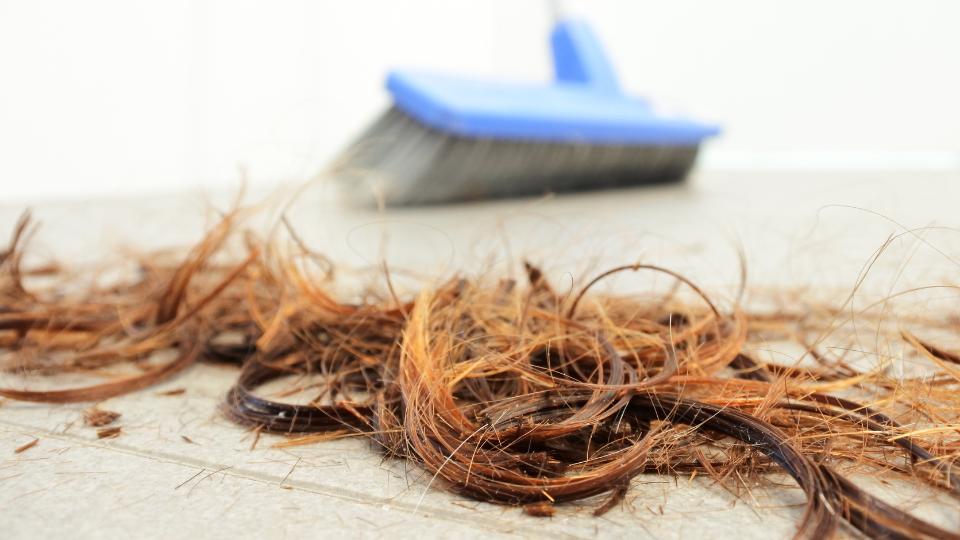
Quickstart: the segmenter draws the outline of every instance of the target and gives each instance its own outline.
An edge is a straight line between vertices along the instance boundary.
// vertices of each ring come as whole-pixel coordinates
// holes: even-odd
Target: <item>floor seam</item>
[[[548,537],[539,530],[522,526],[500,526],[488,519],[450,512],[431,506],[399,502],[387,497],[379,497],[337,486],[330,486],[310,481],[285,479],[281,477],[215,462],[169,453],[144,450],[117,442],[105,443],[47,429],[0,419],[0,424],[12,429],[29,431],[44,436],[93,448],[124,453],[132,456],[184,466],[204,469],[226,475],[272,485],[288,487],[369,506],[389,507],[411,515],[443,519],[447,521],[475,526],[485,530],[528,537]],[[573,535],[565,534],[564,538],[579,538]],[[550,538],[555,538],[557,534],[550,534]]]

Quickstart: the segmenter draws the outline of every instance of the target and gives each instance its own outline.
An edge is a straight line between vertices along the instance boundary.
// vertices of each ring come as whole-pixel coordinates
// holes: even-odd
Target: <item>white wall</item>
[[[257,183],[304,178],[320,169],[337,148],[387,103],[381,77],[389,66],[430,67],[458,72],[545,81],[550,74],[545,37],[550,19],[544,2],[530,0],[464,1],[310,1],[171,0],[148,2],[124,0],[0,0],[0,202],[67,196],[159,191],[194,185],[233,185],[242,164]],[[810,0],[803,2],[755,0],[593,1],[572,5],[591,20],[609,48],[626,87],[671,108],[725,124],[726,134],[709,148],[704,168],[815,167],[956,167],[960,162],[960,2],[949,0]]]

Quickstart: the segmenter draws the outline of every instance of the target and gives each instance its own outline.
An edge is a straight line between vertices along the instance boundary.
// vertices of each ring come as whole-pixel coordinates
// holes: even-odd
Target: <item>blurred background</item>
[[[0,200],[12,203],[72,197],[92,197],[236,187],[242,167],[254,187],[307,179],[321,170],[326,162],[389,103],[382,81],[388,67],[418,67],[519,80],[546,81],[552,76],[546,36],[552,19],[545,2],[530,0],[287,1],[189,0],[138,2],[123,0],[0,0]],[[596,0],[569,4],[571,10],[588,18],[604,41],[627,91],[649,97],[661,108],[722,124],[724,136],[707,144],[700,170],[960,170],[960,31],[960,2],[949,0],[887,0],[805,1],[733,0],[725,2]]]

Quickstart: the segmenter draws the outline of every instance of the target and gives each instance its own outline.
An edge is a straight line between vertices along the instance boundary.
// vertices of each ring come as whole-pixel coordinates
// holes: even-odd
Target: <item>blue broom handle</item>
[[[551,35],[551,43],[556,79],[561,82],[586,84],[599,92],[617,94],[621,93],[615,71],[598,38],[586,22],[577,19],[561,18],[555,22]]]

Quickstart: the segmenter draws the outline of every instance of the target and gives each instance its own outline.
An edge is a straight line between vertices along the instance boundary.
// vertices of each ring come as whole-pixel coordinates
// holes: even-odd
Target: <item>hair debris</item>
[[[14,450],[14,454],[19,454],[24,452],[36,446],[39,442],[40,438],[34,438],[34,439],[25,444],[18,447]]]
[[[121,417],[121,413],[115,412],[94,407],[84,411],[84,424],[90,427],[99,427],[106,426],[114,422]]]
[[[788,473],[807,497],[796,537],[828,538],[844,523],[867,536],[889,538],[960,538],[864,491],[847,474],[855,470],[887,471],[960,498],[960,404],[958,354],[924,336],[925,329],[957,333],[957,321],[900,317],[897,329],[868,312],[858,313],[858,324],[870,323],[877,342],[894,343],[926,364],[924,373],[891,375],[885,368],[857,363],[840,307],[757,313],[719,302],[682,275],[661,266],[636,264],[612,268],[566,295],[557,291],[542,270],[527,262],[527,285],[507,280],[454,278],[409,298],[398,296],[392,285],[350,301],[339,297],[332,267],[324,267],[321,279],[275,245],[244,235],[245,256],[233,261],[218,255],[237,226],[239,211],[227,212],[203,240],[178,261],[163,256],[139,258],[139,271],[126,281],[79,290],[65,283],[35,290],[25,285],[23,243],[31,224],[28,213],[19,221],[8,248],[0,253],[0,365],[8,372],[49,375],[137,366],[138,371],[87,386],[55,390],[0,389],[0,396],[15,400],[52,403],[95,402],[147,388],[178,375],[200,360],[237,364],[240,374],[221,405],[224,416],[254,431],[254,447],[261,432],[289,435],[278,447],[363,435],[384,455],[417,463],[437,480],[436,485],[479,501],[519,506],[529,515],[550,516],[566,502],[598,497],[597,516],[619,505],[638,474],[707,475],[723,485],[731,478],[757,478],[777,470]],[[596,293],[594,284],[619,272],[652,272],[676,281],[689,295],[632,297]],[[314,393],[308,403],[296,404],[261,396],[262,386],[290,375],[315,376],[321,381],[293,389]],[[754,352],[759,344],[778,339],[791,342],[815,363],[778,363]],[[88,426],[109,426],[120,414],[93,408],[84,414]],[[120,426],[97,430],[98,438],[119,436]],[[63,269],[45,268],[46,279]],[[863,356],[881,358],[879,349]]]
[[[119,436],[122,432],[122,427],[118,426],[99,429],[96,433],[98,439],[102,439],[115,438]]]

